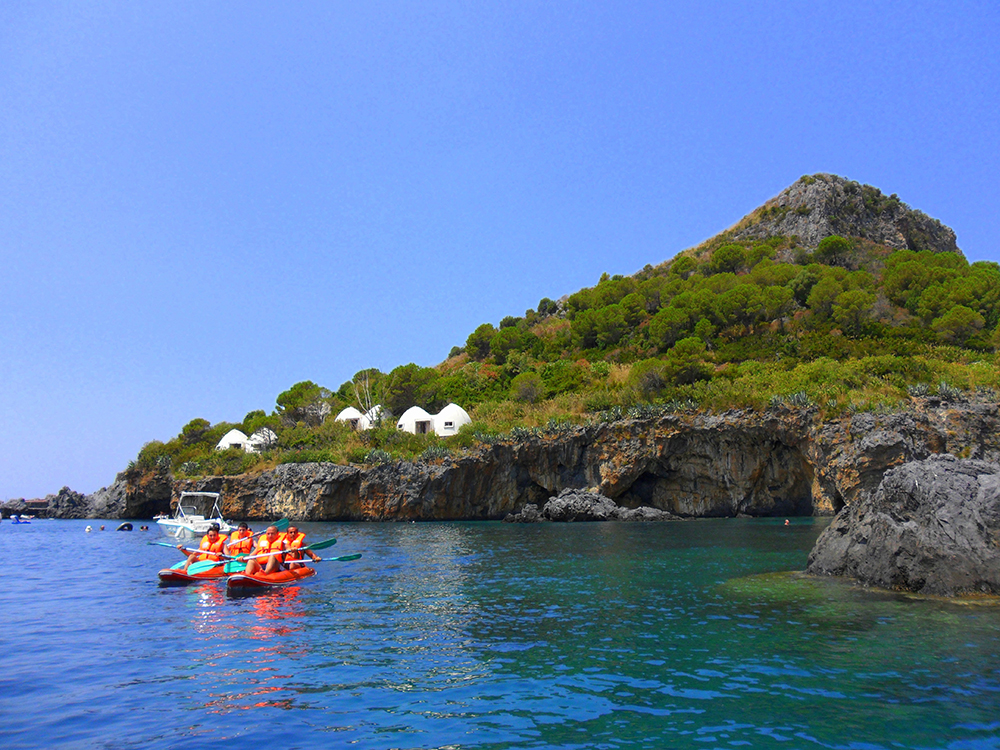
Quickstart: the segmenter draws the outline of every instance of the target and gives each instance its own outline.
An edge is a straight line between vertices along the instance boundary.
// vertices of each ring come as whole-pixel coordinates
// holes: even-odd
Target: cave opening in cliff
[[[657,506],[655,499],[657,485],[660,481],[660,477],[650,472],[643,472],[632,484],[625,493],[616,498],[616,502],[623,507],[636,508],[641,506],[658,507],[663,511],[669,509]]]

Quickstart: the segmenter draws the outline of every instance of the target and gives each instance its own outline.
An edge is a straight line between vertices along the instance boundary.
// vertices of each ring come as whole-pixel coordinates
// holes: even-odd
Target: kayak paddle
[[[361,552],[352,554],[330,558],[321,558],[317,561],[312,561],[304,560],[295,562],[301,563],[333,561],[349,561],[358,559],[362,556]],[[225,566],[225,572],[230,574],[233,573],[242,573],[245,569],[245,560],[227,562]],[[189,572],[199,572],[210,568],[206,567],[199,570],[194,569],[196,565],[207,565],[207,563],[196,563],[189,568]]]
[[[147,542],[147,544],[161,546],[170,548],[177,549],[177,545],[172,544],[163,542]],[[194,548],[183,547],[183,550],[188,552],[195,553],[203,552],[203,550]]]
[[[269,526],[275,526],[278,530],[280,532],[286,531],[290,525],[290,521],[286,518],[282,518],[272,524],[269,524]],[[265,529],[254,533],[251,538],[254,538],[266,533],[266,526]]]
[[[355,553],[342,556],[329,558],[321,558],[320,560],[321,562],[332,561],[347,561],[356,560],[362,557],[362,553]]]
[[[334,538],[333,538],[312,544],[302,548],[301,547],[302,551],[309,550],[314,550],[327,548],[334,545],[338,541]]]
[[[187,572],[190,574],[198,574],[215,568],[223,564],[223,561],[214,561],[209,560],[192,563]],[[229,561],[224,563],[226,565],[225,570],[226,573],[241,571],[245,568],[245,563],[241,561]],[[231,565],[236,566],[233,570],[229,570]]]
[[[197,574],[214,568],[220,563],[211,561],[194,562],[187,571],[191,574]],[[225,563],[224,572],[228,574],[244,572],[245,566],[245,560],[233,560]],[[319,562],[332,561],[349,561],[356,560],[362,557],[362,553],[354,553],[338,557],[328,558],[321,558]],[[178,568],[183,567],[183,562],[173,567]]]
[[[291,552],[296,552],[313,551],[319,549],[324,549],[333,546],[337,542],[336,538],[332,538],[294,550],[281,550],[274,552],[269,552],[251,555],[242,559],[247,560],[269,557],[273,554],[285,554]]]

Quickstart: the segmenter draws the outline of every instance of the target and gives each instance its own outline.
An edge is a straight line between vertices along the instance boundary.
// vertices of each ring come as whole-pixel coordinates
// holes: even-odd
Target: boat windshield
[[[219,506],[219,493],[206,493],[183,492],[178,500],[177,513],[177,518],[200,519],[208,518],[221,519],[221,510]]]

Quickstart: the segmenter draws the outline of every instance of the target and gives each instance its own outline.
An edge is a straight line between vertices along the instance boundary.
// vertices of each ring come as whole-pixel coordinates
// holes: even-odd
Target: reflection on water
[[[264,591],[238,600],[247,607],[243,617],[234,618],[232,610],[225,607],[232,600],[223,595],[221,587],[216,587],[213,593],[205,593],[201,598],[201,605],[206,607],[217,606],[216,614],[225,617],[225,624],[212,631],[199,629],[200,634],[217,638],[223,629],[230,630],[230,636],[237,641],[234,648],[216,652],[215,657],[205,665],[218,670],[213,677],[219,689],[210,693],[203,705],[214,713],[222,713],[267,707],[289,709],[296,706],[295,696],[288,696],[288,692],[295,692],[296,674],[287,670],[289,661],[306,661],[309,656],[309,644],[300,635],[304,625],[305,608],[301,600],[301,586]]]

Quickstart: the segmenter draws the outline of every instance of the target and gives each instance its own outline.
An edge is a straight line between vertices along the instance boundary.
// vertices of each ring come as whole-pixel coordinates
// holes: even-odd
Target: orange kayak
[[[298,568],[278,571],[269,574],[261,572],[253,575],[249,575],[245,573],[236,573],[229,575],[227,582],[227,589],[231,591],[238,590],[255,590],[293,585],[316,574],[315,569],[308,567]]]
[[[225,564],[221,563],[220,564],[208,570],[193,574],[182,570],[178,568],[166,568],[159,571],[158,576],[161,583],[179,585],[199,581],[225,579],[227,575],[225,568]]]

